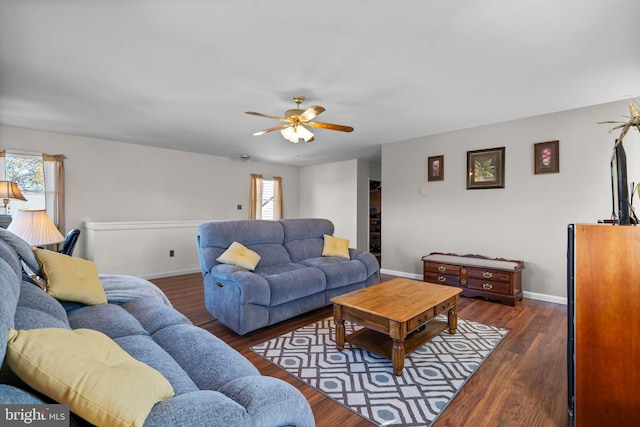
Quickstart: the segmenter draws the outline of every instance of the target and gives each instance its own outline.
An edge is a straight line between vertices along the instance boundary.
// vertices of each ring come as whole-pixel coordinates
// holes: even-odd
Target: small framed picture
[[[557,139],[556,141],[552,141],[537,143],[534,144],[534,174],[559,173],[559,142]]]
[[[467,151],[467,189],[477,189],[504,188],[505,184],[505,179],[504,175],[505,169],[505,147],[471,151]]]
[[[439,155],[441,156],[436,156],[428,157],[427,165],[428,171],[428,181],[444,181],[444,155]]]

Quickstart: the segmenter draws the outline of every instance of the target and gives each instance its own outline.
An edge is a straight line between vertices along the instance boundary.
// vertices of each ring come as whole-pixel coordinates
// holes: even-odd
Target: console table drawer
[[[485,280],[505,282],[509,282],[510,278],[510,274],[509,272],[493,270],[474,268],[468,268],[468,277],[473,278]]]
[[[439,284],[454,286],[460,286],[460,280],[459,276],[446,275],[437,273],[429,272],[424,272],[424,281],[432,283]]]
[[[502,282],[492,281],[484,279],[480,279],[470,278],[467,284],[468,288],[473,289],[489,292],[499,293],[509,295],[510,293],[510,286],[509,282]]]
[[[432,263],[426,262],[428,263],[424,263],[424,272],[437,273],[441,275],[456,275],[456,276],[460,274],[460,265],[455,265],[439,263]]]

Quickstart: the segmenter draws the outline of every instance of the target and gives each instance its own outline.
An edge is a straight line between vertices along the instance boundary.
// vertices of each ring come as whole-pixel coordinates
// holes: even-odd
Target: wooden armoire
[[[568,228],[568,349],[569,411],[572,426],[583,427],[640,426],[640,226],[571,224]]]

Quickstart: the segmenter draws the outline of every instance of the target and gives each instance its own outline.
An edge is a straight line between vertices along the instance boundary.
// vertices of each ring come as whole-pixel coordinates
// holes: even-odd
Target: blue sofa
[[[0,229],[0,356],[3,363],[0,372],[0,404],[29,404],[54,403],[51,399],[28,386],[9,366],[11,351],[7,348],[9,328],[24,331],[45,328],[59,328],[77,331],[80,327],[100,331],[105,334],[135,359],[157,370],[170,384],[175,395],[153,405],[144,422],[144,426],[314,426],[315,422],[309,404],[297,389],[284,381],[261,375],[253,364],[223,341],[203,329],[197,327],[172,307],[162,292],[150,282],[127,276],[100,276],[108,300],[107,304],[87,305],[58,301],[22,274],[21,261],[38,273],[38,262],[28,244],[4,229]],[[65,357],[52,353],[46,357],[56,363],[73,365],[77,354]]]
[[[333,256],[322,256],[325,235],[334,235],[334,224],[326,219],[305,218],[274,221],[258,220],[238,220],[210,222],[200,225],[197,240],[198,251],[204,282],[205,307],[219,321],[240,335],[274,324],[312,310],[327,306],[333,297],[372,285],[380,282],[379,264],[372,254],[365,251],[349,248],[349,259]],[[216,261],[234,242],[238,242],[258,254],[261,258],[254,271]]]

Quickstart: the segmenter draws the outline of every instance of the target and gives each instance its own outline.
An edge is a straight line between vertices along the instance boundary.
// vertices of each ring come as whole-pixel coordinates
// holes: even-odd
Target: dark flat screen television
[[[611,160],[612,199],[612,218],[618,224],[623,225],[636,224],[637,222],[631,206],[629,187],[627,181],[627,170],[626,153],[621,142],[615,146]]]

